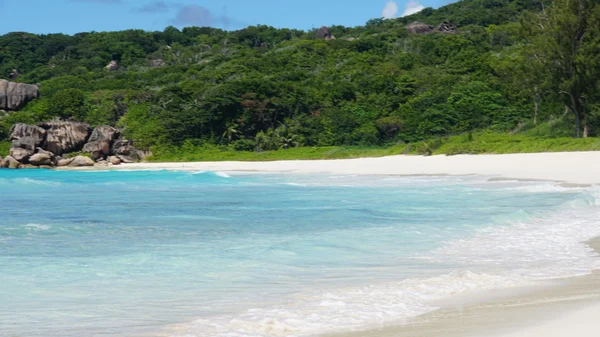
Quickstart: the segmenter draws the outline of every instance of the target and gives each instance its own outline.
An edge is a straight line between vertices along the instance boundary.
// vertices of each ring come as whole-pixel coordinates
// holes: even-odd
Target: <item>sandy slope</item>
[[[500,155],[467,155],[447,156],[443,155],[426,157],[420,156],[393,156],[378,158],[368,158],[337,160],[313,160],[258,162],[207,162],[185,163],[143,163],[122,165],[114,168],[131,169],[162,169],[185,170],[243,171],[284,172],[309,173],[365,174],[387,174],[410,175],[445,174],[454,175],[477,174],[493,175],[510,178],[527,179],[554,180],[577,184],[593,184],[600,183],[600,152],[564,152],[557,153],[514,154]]]

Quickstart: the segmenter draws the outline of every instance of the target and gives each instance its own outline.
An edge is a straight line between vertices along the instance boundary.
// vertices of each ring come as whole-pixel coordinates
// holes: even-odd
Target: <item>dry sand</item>
[[[274,172],[354,174],[379,175],[460,175],[475,174],[490,175],[508,178],[523,179],[551,180],[575,184],[600,184],[600,152],[564,152],[559,153],[510,154],[504,155],[466,155],[448,156],[442,155],[425,157],[421,156],[408,156],[402,155],[377,158],[369,158],[334,160],[309,160],[287,161],[257,162],[205,162],[183,163],[149,163],[127,164],[115,167],[123,169],[151,169],[231,171],[251,171]]]

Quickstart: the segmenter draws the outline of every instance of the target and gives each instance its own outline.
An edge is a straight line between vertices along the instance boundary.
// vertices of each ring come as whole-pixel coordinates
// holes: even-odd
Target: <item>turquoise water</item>
[[[547,278],[584,274],[600,266],[598,257],[580,242],[600,234],[595,188],[562,188],[551,183],[532,182],[488,181],[488,177],[408,177],[222,173],[218,172],[123,171],[92,172],[0,170],[0,336],[185,336],[310,336],[319,332],[370,327],[404,319],[435,309],[431,301],[458,293],[521,284]]]

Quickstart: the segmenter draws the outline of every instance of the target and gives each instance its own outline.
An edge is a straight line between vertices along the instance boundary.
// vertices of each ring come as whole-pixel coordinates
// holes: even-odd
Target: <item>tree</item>
[[[561,96],[564,104],[573,113],[575,120],[575,137],[587,137],[590,132],[588,105],[595,92],[595,86],[600,74],[600,63],[597,56],[600,46],[599,42],[600,26],[600,5],[597,0],[554,0],[550,7],[545,7],[541,0],[542,12],[536,15],[523,18],[522,24],[532,46],[535,60],[540,63],[552,78],[553,89]]]
[[[59,117],[67,119],[72,118],[79,120],[83,120],[87,114],[89,106],[84,92],[78,89],[66,89],[56,92],[49,100],[47,114],[51,117]]]
[[[227,138],[229,144],[230,143],[232,142],[234,137],[235,137],[240,133],[238,130],[238,126],[234,123],[228,123],[225,130],[222,135],[222,138]]]

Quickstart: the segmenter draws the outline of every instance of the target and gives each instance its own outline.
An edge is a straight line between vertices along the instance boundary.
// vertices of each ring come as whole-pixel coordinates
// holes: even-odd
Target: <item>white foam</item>
[[[21,226],[23,227],[34,230],[43,231],[48,230],[52,227],[48,225],[36,224],[27,224]]]
[[[51,186],[59,186],[62,184],[58,182],[48,181],[46,181],[28,178],[14,178],[16,179],[12,179],[12,183],[20,184],[25,185],[32,185]]]
[[[224,172],[220,171],[216,171],[215,174],[216,175],[220,177],[226,178],[230,178],[232,177],[228,174]]]
[[[191,173],[193,175],[203,174],[207,172],[208,171],[196,171]]]
[[[282,185],[292,186],[301,187],[305,187],[309,185],[305,184],[299,183],[288,182],[286,183],[282,183]]]
[[[423,280],[410,279],[394,283],[342,289],[317,296],[296,299],[279,307],[250,309],[236,316],[223,316],[201,319],[178,327],[178,331],[170,335],[179,337],[224,337],[307,336],[344,330],[349,331],[375,327],[424,314],[438,308],[432,302],[451,296],[494,288],[526,284],[525,280],[486,274],[478,274],[468,271],[462,271]]]
[[[600,267],[599,255],[582,242],[600,235],[600,210],[597,199],[591,198],[564,205],[554,213],[541,217],[531,217],[503,226],[493,226],[479,231],[474,235],[463,239],[452,241],[420,257],[429,262],[455,266],[460,270],[444,275],[423,279],[408,279],[396,282],[326,291],[319,295],[296,296],[277,306],[266,308],[255,308],[236,314],[205,318],[180,326],[170,336],[183,337],[273,337],[311,336],[318,334],[374,328],[408,319],[438,309],[435,304],[458,295],[499,288],[532,285],[541,280],[587,274]],[[590,189],[590,196],[600,195],[597,189]]]

